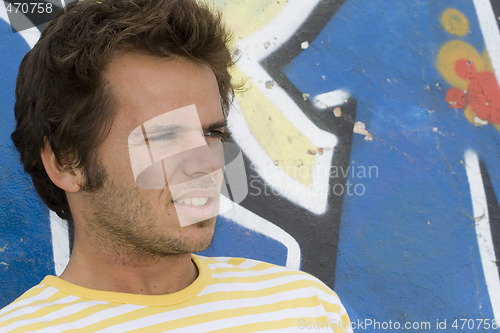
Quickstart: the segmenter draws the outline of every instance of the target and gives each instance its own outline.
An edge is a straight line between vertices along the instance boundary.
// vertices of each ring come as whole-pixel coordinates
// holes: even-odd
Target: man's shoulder
[[[320,280],[309,273],[295,269],[252,259],[236,257],[206,257],[200,256],[198,257],[207,263],[211,271],[212,280],[222,283],[245,283],[259,284],[263,287],[268,286],[280,287],[282,289],[284,284],[290,289],[303,290],[309,292],[314,291],[331,296],[338,299],[338,295]]]
[[[40,300],[46,297],[46,292],[45,292],[48,287],[42,281],[25,292],[11,303],[6,306],[0,310],[0,321],[10,312],[26,303],[26,300],[35,301],[38,299]]]
[[[338,332],[352,332],[349,328],[349,317],[338,295],[330,288],[317,278],[306,272],[252,259],[228,257],[200,257],[200,259],[207,263],[211,272],[211,284],[204,290],[205,295],[213,294],[217,295],[217,299],[226,298],[245,300],[246,304],[259,301],[266,306],[272,304],[272,310],[283,309],[292,313],[297,318],[310,316],[323,324],[328,321],[330,328],[341,327]],[[294,322],[299,328],[306,327],[310,324],[306,319]]]

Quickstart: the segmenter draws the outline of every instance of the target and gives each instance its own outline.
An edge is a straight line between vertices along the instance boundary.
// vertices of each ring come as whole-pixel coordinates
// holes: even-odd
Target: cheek
[[[101,160],[104,164],[110,173],[112,173],[116,176],[118,176],[125,181],[134,181],[131,163],[128,147],[124,148],[116,149],[107,149],[105,153],[100,156],[102,156]]]

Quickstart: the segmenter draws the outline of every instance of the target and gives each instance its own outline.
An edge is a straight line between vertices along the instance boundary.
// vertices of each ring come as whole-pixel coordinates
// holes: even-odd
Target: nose
[[[172,185],[177,184],[201,177],[223,167],[223,154],[221,154],[222,148],[216,147],[213,144],[205,145],[187,150],[168,157],[163,160],[164,168],[168,184]]]
[[[197,178],[199,177],[215,171],[214,157],[212,152],[209,146],[205,145],[200,147],[194,148],[187,151],[180,167],[183,174],[190,178]]]

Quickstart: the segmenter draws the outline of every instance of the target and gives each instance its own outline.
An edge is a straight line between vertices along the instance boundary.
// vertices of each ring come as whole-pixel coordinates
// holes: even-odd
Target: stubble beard
[[[173,224],[168,221],[159,221],[159,216],[149,201],[144,198],[139,188],[135,185],[122,185],[115,182],[106,175],[104,183],[100,188],[89,194],[92,210],[86,214],[87,225],[86,236],[96,244],[95,248],[101,248],[101,250],[114,253],[115,257],[132,258],[140,260],[165,258],[177,255],[202,251],[209,247],[213,240],[215,217],[193,224],[188,228],[206,229],[200,232],[203,236],[199,239],[185,239],[180,235],[173,235],[168,233],[165,226]],[[178,220],[174,210],[173,217],[170,213],[165,218]],[[165,204],[173,207],[173,201]]]

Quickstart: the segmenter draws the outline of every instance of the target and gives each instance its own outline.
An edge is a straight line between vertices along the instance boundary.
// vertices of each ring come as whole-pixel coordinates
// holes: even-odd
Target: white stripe
[[[251,259],[248,259],[239,265],[238,266],[239,268],[246,269],[251,269],[253,267],[258,265],[262,263],[263,262]]]
[[[299,289],[287,291],[255,298],[239,299],[216,301],[192,306],[157,314],[150,316],[126,322],[98,331],[103,333],[108,332],[121,332],[127,329],[136,329],[166,322],[167,315],[170,321],[193,316],[200,314],[205,314],[218,311],[235,309],[240,308],[261,306],[271,304],[282,301],[289,301],[294,300],[300,297],[310,297],[317,294],[317,289],[313,287]],[[338,299],[334,299],[334,304],[338,304]],[[325,313],[324,307],[322,312]]]
[[[213,257],[212,259],[216,261],[226,263],[233,258],[231,257]],[[207,257],[199,256],[205,258]]]
[[[60,299],[54,302],[50,303],[41,304],[34,306],[28,306],[15,312],[7,315],[1,319],[5,321],[23,315],[27,314],[31,314],[43,308],[50,306],[61,304],[67,304],[75,301],[81,299],[73,296],[68,296]],[[40,320],[40,318],[33,318],[17,321],[1,329],[7,331],[28,324],[32,323],[35,321]],[[70,306],[63,308],[65,309],[72,306]]]
[[[470,187],[473,210],[476,226],[476,232],[480,255],[486,282],[494,315],[497,321],[500,322],[500,279],[498,271],[489,221],[489,215],[485,191],[480,169],[479,159],[476,153],[471,150],[467,150],[464,155],[466,171]]]
[[[54,212],[50,210],[50,226],[52,237],[52,242],[54,261],[54,266],[56,275],[61,275],[66,267],[68,263],[70,255],[69,250],[70,246],[69,241],[68,222],[62,219]]]
[[[28,298],[23,299],[14,304],[10,304],[2,309],[0,311],[0,316],[4,313],[11,311],[15,309],[29,304],[40,299],[46,298],[47,297],[56,292],[58,291],[56,290],[52,291],[46,289],[39,294],[35,296]],[[37,285],[26,292],[33,290],[41,288],[45,288],[45,286],[41,285]]]
[[[324,285],[323,283],[315,278],[308,275],[302,274],[304,275],[297,275],[285,276],[276,278],[269,280],[257,282],[250,283],[236,282],[231,283],[229,282],[225,282],[212,284],[206,287],[199,295],[204,295],[217,292],[224,291],[222,292],[229,291],[234,292],[241,291],[245,291],[260,290],[264,288],[268,288],[282,285],[288,283],[292,282],[301,281],[307,282],[312,281]]]
[[[286,266],[290,268],[299,269],[301,262],[301,251],[298,242],[289,234],[283,229],[248,210],[240,205],[233,203],[233,209],[226,211],[222,216],[246,228],[264,235],[276,240],[284,245],[287,249],[287,257]],[[221,201],[228,200],[223,196],[221,196]]]
[[[303,317],[312,317],[317,316],[322,313],[324,314],[324,308],[320,305],[312,308],[304,308],[286,309],[278,311],[259,314],[254,314],[236,317],[227,318],[190,326],[174,330],[169,330],[169,333],[188,332],[204,332],[214,330],[219,330],[233,327],[237,328],[239,326],[248,324],[259,323],[270,321],[275,321],[287,318],[297,318],[297,320]]]
[[[210,263],[209,266],[210,269],[212,270],[224,268],[234,268],[235,266],[230,264],[224,263]]]
[[[480,26],[483,36],[486,48],[488,52],[496,77],[498,83],[500,84],[500,36],[496,18],[493,9],[489,0],[473,0],[474,3]],[[496,0],[490,0],[493,1],[498,1]]]
[[[80,319],[76,321],[62,324],[55,326],[51,326],[44,329],[38,330],[33,332],[48,333],[63,332],[70,329],[78,329],[86,327],[110,318],[112,318],[133,311],[144,308],[144,306],[126,304],[118,307],[109,308],[105,310],[100,311],[91,315]]]
[[[257,271],[248,270],[242,271],[238,271],[219,273],[212,273],[212,278],[222,278],[243,277],[249,277],[260,276],[277,273],[282,273],[291,272],[288,270],[283,269],[285,268],[279,267],[271,267],[266,269]]]
[[[30,307],[30,303],[31,304],[35,302],[46,300],[45,299],[50,297],[56,293],[59,292],[57,289],[50,287],[40,293],[39,295],[25,299],[22,300],[3,309],[3,312],[8,312],[12,310],[21,308],[22,307]],[[16,312],[11,313],[7,316],[1,318],[2,320],[6,320],[11,318],[17,316],[17,313],[21,311],[19,310]]]

